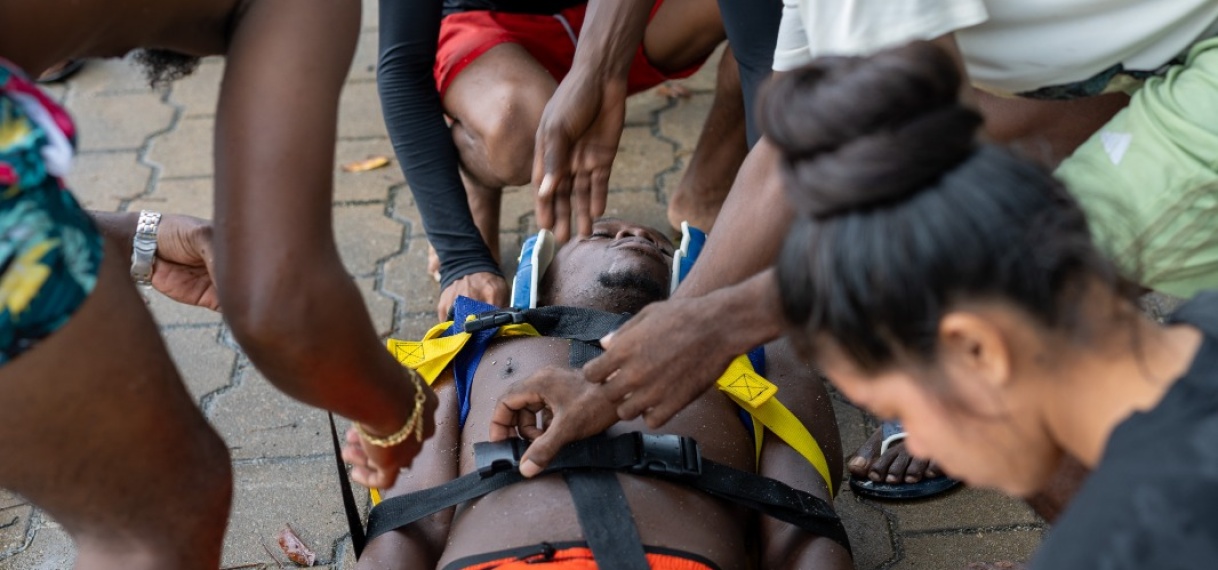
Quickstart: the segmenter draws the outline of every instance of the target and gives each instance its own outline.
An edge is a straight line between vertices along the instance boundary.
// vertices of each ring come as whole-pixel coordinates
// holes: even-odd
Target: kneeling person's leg
[[[462,175],[474,220],[493,255],[499,255],[498,240],[501,195],[503,187],[528,184],[530,178],[533,158],[534,138],[544,107],[558,85],[546,69],[539,65],[522,46],[512,43],[501,43],[485,52],[466,67],[453,80],[444,96],[445,111],[453,118],[452,131],[461,161]]]

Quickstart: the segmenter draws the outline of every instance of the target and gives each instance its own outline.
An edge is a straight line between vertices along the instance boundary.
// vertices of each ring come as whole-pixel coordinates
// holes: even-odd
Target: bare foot
[[[883,439],[882,429],[877,429],[872,435],[855,453],[847,462],[848,469],[853,476],[879,483],[897,484],[902,483],[916,483],[923,480],[941,476],[942,472],[938,470],[932,461],[915,458],[907,452],[903,443],[893,443],[882,456],[880,450]]]

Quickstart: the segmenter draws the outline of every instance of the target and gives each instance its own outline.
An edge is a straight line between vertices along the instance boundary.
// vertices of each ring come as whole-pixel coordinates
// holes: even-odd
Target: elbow
[[[300,331],[305,330],[304,311],[293,310],[290,306],[292,295],[277,283],[255,276],[239,278],[229,278],[217,283],[223,314],[236,342],[259,368],[276,369],[275,360],[293,361],[292,354],[295,344],[292,340]]]

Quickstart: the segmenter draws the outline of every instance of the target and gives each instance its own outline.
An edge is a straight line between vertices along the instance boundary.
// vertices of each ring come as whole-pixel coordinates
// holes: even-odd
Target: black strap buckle
[[[630,471],[662,475],[668,477],[696,477],[702,475],[702,464],[699,446],[693,438],[671,434],[651,434],[636,432],[629,434],[635,438],[639,456]]]
[[[559,452],[547,470],[582,469],[605,469],[664,477],[669,479],[696,478],[702,474],[702,460],[698,443],[692,438],[670,434],[650,434],[634,432],[609,438],[597,437],[572,443]],[[498,442],[479,442],[474,445],[476,468],[483,479],[501,472],[518,468],[521,459],[530,442],[523,439],[514,438]]]
[[[529,443],[526,439],[513,438],[498,442],[479,442],[474,444],[474,452],[477,470],[482,478],[487,478],[497,473],[515,469],[519,466],[520,460]]]
[[[467,320],[463,325],[464,331],[472,334],[483,330],[501,326],[508,324],[518,324],[526,322],[524,312],[516,309],[503,309],[476,315],[473,319]]]

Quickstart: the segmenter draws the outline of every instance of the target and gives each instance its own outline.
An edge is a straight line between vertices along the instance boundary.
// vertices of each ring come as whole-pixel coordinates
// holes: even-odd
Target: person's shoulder
[[[1181,305],[1167,317],[1166,321],[1170,324],[1184,323],[1191,324],[1213,335],[1218,335],[1218,290],[1207,290],[1198,293]]]
[[[1185,565],[1218,559],[1218,519],[1212,511],[1218,503],[1218,450],[1209,445],[1198,447],[1196,439],[1205,435],[1196,428],[1159,436],[1176,437],[1176,441],[1163,441],[1164,454],[1152,454],[1145,450],[1111,446],[1105,450],[1105,457],[1055,525],[1039,551],[1033,568],[1039,570],[1077,568],[1192,568]],[[1192,422],[1193,426],[1211,434],[1207,441],[1212,442],[1218,435],[1218,415]]]

